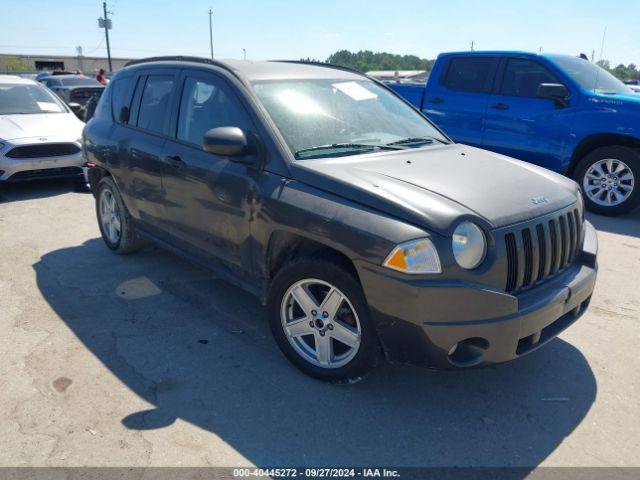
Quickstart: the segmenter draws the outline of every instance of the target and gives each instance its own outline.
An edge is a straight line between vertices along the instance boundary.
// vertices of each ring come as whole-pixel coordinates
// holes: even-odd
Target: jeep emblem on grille
[[[532,203],[536,205],[544,203],[548,203],[548,199],[544,196],[536,196],[538,197],[534,197],[531,199]]]

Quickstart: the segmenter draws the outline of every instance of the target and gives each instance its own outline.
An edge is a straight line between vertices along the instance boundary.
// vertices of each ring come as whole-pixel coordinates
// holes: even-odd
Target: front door
[[[253,177],[256,171],[244,165],[231,161],[230,157],[209,153],[202,149],[204,135],[209,129],[226,126],[240,127],[248,137],[252,136],[255,129],[244,107],[226,80],[212,73],[186,71],[180,78],[182,95],[176,104],[178,109],[172,136],[165,145],[164,151],[163,184],[165,192],[165,209],[173,241],[177,246],[202,258],[217,258],[238,273],[249,269],[251,196],[255,183]]]
[[[557,76],[538,60],[529,58],[507,58],[501,70],[501,79],[498,83],[496,92],[490,96],[485,121],[483,140],[483,148],[552,169],[559,170],[570,131],[571,118],[573,111],[570,104],[567,108],[559,106],[552,100],[537,97],[537,90],[541,83],[562,83]]]

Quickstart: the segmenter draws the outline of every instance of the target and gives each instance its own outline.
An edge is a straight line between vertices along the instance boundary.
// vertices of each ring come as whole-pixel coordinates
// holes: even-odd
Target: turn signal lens
[[[425,238],[408,242],[401,244],[394,248],[383,263],[384,267],[410,274],[420,274],[441,273],[441,267],[437,251],[431,240]]]

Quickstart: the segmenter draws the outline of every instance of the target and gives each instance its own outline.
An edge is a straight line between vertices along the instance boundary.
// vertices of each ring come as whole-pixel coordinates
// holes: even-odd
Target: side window
[[[530,59],[520,59],[514,58],[508,60],[506,65],[500,90],[500,94],[504,95],[524,97],[536,97],[539,85],[543,83],[560,83],[558,79],[546,68],[538,62]]]
[[[451,90],[464,92],[485,93],[490,91],[491,74],[494,63],[493,57],[467,57],[465,58],[452,58],[441,81],[442,85]]]
[[[112,121],[111,106],[112,89],[109,85],[103,92],[99,100],[92,118],[96,118],[102,120],[110,122]]]
[[[243,107],[228,85],[223,80],[215,78],[206,79],[187,77],[185,81],[180,106],[177,130],[177,138],[198,146],[202,145],[204,135],[209,129],[226,126],[235,126],[246,129],[250,126],[250,121]]]
[[[120,119],[122,109],[125,108],[129,109],[131,103],[132,91],[135,77],[124,77],[126,78],[116,79],[111,87],[112,102],[112,111],[113,117],[116,123],[123,123]]]
[[[142,96],[137,123],[138,127],[160,133],[164,133],[164,127],[167,116],[170,111],[170,101],[174,83],[174,77],[169,75],[150,75],[147,80]]]

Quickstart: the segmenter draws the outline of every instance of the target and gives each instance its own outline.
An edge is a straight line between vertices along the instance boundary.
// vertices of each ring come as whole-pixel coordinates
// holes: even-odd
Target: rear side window
[[[132,92],[134,83],[135,77],[124,77],[126,78],[116,79],[111,87],[112,102],[112,109],[113,117],[116,123],[124,123],[120,121],[122,109],[130,109]],[[127,113],[124,118],[128,118],[128,113]]]
[[[169,75],[150,75],[147,79],[142,96],[137,123],[138,127],[159,133],[164,133],[164,126],[170,110],[170,101],[174,83],[174,77]]]
[[[92,118],[94,118],[111,122],[111,98],[112,86],[108,86],[101,96],[99,100]]]
[[[440,83],[448,89],[463,92],[486,93],[490,91],[491,74],[494,63],[494,59],[490,57],[468,57],[464,58],[452,58]]]
[[[539,85],[545,83],[560,83],[555,75],[538,62],[528,59],[520,59],[514,58],[508,60],[506,65],[500,90],[500,94],[504,95],[524,97],[536,97]]]

